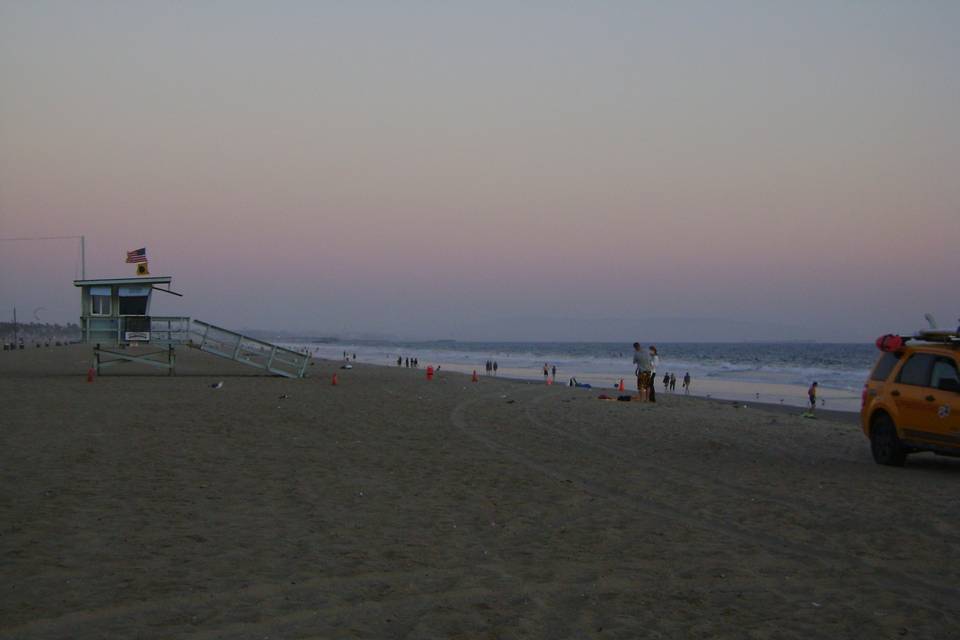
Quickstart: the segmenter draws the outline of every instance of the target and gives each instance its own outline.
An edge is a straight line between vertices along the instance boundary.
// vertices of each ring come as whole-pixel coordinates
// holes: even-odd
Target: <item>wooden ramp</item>
[[[189,338],[185,344],[201,351],[235,361],[239,363],[261,369],[272,374],[292,378],[300,378],[304,376],[310,360],[309,354],[305,354],[192,318],[189,327]]]

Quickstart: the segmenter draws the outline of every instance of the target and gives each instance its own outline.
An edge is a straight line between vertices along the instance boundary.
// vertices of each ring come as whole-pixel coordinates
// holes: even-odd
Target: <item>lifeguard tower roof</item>
[[[121,285],[130,284],[134,285],[139,284],[147,284],[151,285],[158,284],[170,284],[173,278],[169,276],[157,276],[153,277],[118,278],[102,279],[73,280],[74,285],[79,287],[88,286],[98,286]]]

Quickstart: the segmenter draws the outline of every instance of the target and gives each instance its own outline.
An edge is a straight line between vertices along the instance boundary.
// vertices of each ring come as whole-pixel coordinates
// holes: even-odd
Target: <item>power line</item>
[[[0,238],[0,241],[19,241],[42,240],[52,240],[75,239],[81,239],[85,237],[81,235],[75,235],[73,236],[58,236],[36,237],[5,238]]]
[[[81,279],[85,279],[85,236],[81,235],[72,235],[70,236],[56,236],[34,237],[4,238],[0,238],[0,242],[7,241],[26,241],[49,240],[57,240],[80,239],[81,269]]]

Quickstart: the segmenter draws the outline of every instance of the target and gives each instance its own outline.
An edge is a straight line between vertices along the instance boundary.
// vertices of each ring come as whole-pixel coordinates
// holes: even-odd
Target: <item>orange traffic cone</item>
[[[619,382],[619,386],[618,388],[620,392],[625,392],[624,379],[621,378]]]
[[[87,376],[87,382],[91,384],[94,380],[95,375],[95,371],[92,367],[88,369]]]
[[[472,379],[471,381],[475,383],[479,382],[478,381],[478,375],[476,370],[473,370]]]
[[[331,386],[337,386],[338,384],[338,378],[336,373],[334,373],[332,377]]]

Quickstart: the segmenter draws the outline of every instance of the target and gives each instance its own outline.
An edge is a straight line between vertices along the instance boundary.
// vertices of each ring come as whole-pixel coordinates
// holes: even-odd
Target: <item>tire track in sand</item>
[[[609,457],[620,461],[634,469],[653,473],[664,477],[677,484],[690,486],[689,477],[701,478],[711,489],[719,487],[734,495],[757,502],[757,498],[762,497],[765,503],[777,505],[791,512],[796,512],[798,506],[802,506],[808,510],[818,512],[831,511],[820,504],[798,496],[785,500],[761,487],[746,487],[726,480],[716,475],[712,475],[692,469],[686,469],[681,473],[669,467],[651,464],[647,461],[641,462],[634,457],[625,456],[621,450],[587,438],[563,428],[548,424],[534,415],[533,408],[551,396],[540,393],[524,406],[524,411],[527,419],[535,426],[543,430],[566,438],[584,447],[593,449]],[[842,512],[834,510],[835,515],[844,516]]]
[[[668,504],[584,477],[571,469],[565,469],[537,461],[514,447],[499,441],[489,433],[471,427],[465,415],[468,407],[493,396],[466,398],[456,405],[450,413],[451,424],[461,433],[507,459],[557,482],[569,482],[589,494],[654,517],[679,523],[696,530],[721,535],[729,539],[758,546],[778,557],[788,557],[802,564],[816,563],[824,567],[834,566],[870,571],[882,586],[901,595],[902,600],[910,600],[914,607],[940,613],[949,609],[948,603],[954,603],[960,594],[959,588],[928,581],[910,574],[875,566],[846,555],[804,543],[794,542],[770,533],[754,530],[710,516],[694,515],[675,504]],[[909,596],[904,587],[911,587],[924,591],[922,595]],[[930,594],[935,594],[944,599],[931,607]]]
[[[664,477],[674,484],[700,489],[688,481],[691,477],[700,479],[712,490],[720,488],[730,495],[739,497],[756,505],[777,505],[784,513],[805,515],[810,514],[825,515],[839,522],[850,515],[850,510],[827,506],[820,502],[793,494],[788,501],[758,485],[745,486],[727,480],[718,474],[709,474],[687,467],[680,473],[672,467],[653,464],[646,460],[641,462],[635,457],[626,456],[621,450],[567,429],[546,423],[535,415],[534,409],[552,396],[541,393],[533,396],[524,406],[525,417],[536,427],[568,439],[583,447],[591,448],[625,464],[631,469],[643,471]],[[925,526],[922,530],[914,527],[913,536],[923,536],[932,541],[941,540],[939,533]],[[773,451],[788,456],[795,452],[787,445],[780,444],[773,446]]]

